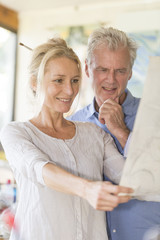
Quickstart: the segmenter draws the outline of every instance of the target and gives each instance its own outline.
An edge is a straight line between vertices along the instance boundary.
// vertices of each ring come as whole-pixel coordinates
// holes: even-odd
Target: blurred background
[[[141,97],[142,93],[147,71],[150,56],[160,55],[160,0],[68,0],[33,0],[0,0],[0,81],[1,85],[0,90],[0,129],[8,122],[14,120],[24,121],[32,116],[32,105],[27,89],[28,85],[28,67],[31,55],[31,51],[19,45],[20,41],[31,49],[44,42],[49,38],[56,36],[63,37],[76,52],[80,58],[84,69],[84,64],[86,53],[87,40],[90,33],[96,28],[100,26],[112,26],[124,31],[129,35],[136,40],[139,45],[138,56],[133,69],[133,75],[128,86],[132,93],[136,96]],[[91,102],[93,95],[90,81],[83,72],[83,77],[82,90],[79,101],[78,108],[80,108]],[[0,159],[6,159],[2,150],[0,154]]]
[[[128,86],[135,96],[141,96],[146,76],[149,59],[149,56],[160,55],[160,0],[69,0],[33,0],[0,0],[0,80],[1,84],[0,93],[0,128],[9,121],[14,120],[26,120],[31,116],[32,112],[30,101],[26,89],[28,81],[28,67],[31,51],[19,45],[19,41],[32,48],[54,36],[60,36],[67,40],[68,44],[77,52],[82,62],[83,67],[86,53],[86,48],[88,35],[96,28],[100,26],[112,26],[124,31],[138,42],[139,46],[137,61],[134,66],[133,76]],[[92,101],[93,95],[89,80],[84,74],[83,78],[82,91],[78,107],[80,108]]]
[[[81,108],[91,102],[93,95],[90,80],[85,76],[84,69],[84,64],[86,53],[87,38],[93,30],[100,26],[116,27],[124,31],[129,35],[136,40],[139,45],[137,60],[134,65],[132,78],[129,82],[128,87],[135,96],[142,97],[143,87],[145,82],[149,60],[150,56],[156,56],[160,55],[160,0],[57,0],[0,0],[0,129],[6,124],[13,120],[24,121],[28,119],[32,116],[32,104],[27,89],[28,79],[28,67],[31,55],[31,51],[19,45],[20,41],[21,42],[31,48],[33,48],[54,36],[59,36],[65,39],[68,43],[76,52],[81,60],[83,69],[83,75],[82,90],[77,108]],[[1,144],[0,147],[0,187],[5,186],[4,190],[9,188],[12,183],[12,202],[15,202],[15,190],[13,196],[13,191],[15,188],[14,178],[6,160]],[[0,240],[4,235],[9,236],[9,230],[1,235],[4,225],[2,229],[0,227]],[[5,204],[1,200],[4,200],[3,195],[0,201],[0,206]]]
[[[150,56],[160,55],[160,0],[68,0],[33,0],[0,0],[0,81],[1,85],[0,90],[0,129],[8,122],[14,120],[24,121],[32,116],[32,103],[27,90],[28,85],[28,67],[31,55],[31,51],[19,45],[20,41],[31,49],[44,42],[49,38],[56,36],[63,37],[76,52],[81,60],[84,72],[84,64],[86,53],[87,40],[90,33],[96,28],[100,26],[112,26],[124,31],[129,35],[136,40],[139,45],[137,60],[134,65],[132,78],[129,82],[128,87],[135,96],[141,97],[146,76]],[[78,109],[91,102],[93,94],[90,82],[83,72],[82,90],[78,105]],[[5,159],[3,151],[0,151],[0,159]]]
[[[76,52],[81,60],[83,69],[83,74],[82,89],[77,109],[81,108],[91,102],[93,95],[91,84],[84,72],[84,64],[86,53],[87,40],[90,33],[99,26],[112,26],[124,31],[129,35],[136,40],[139,45],[137,60],[134,65],[132,78],[129,82],[128,87],[135,96],[141,97],[146,76],[150,56],[160,55],[160,0],[68,0],[17,0],[0,0],[0,92],[0,129],[8,122],[14,120],[24,121],[32,116],[32,103],[28,89],[28,67],[31,55],[31,51],[19,45],[20,41],[32,49],[52,37],[57,36],[63,37]],[[5,159],[2,147],[0,146],[0,159]]]

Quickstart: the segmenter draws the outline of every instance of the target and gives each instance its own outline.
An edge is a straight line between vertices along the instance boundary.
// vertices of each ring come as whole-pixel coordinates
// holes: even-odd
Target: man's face
[[[130,58],[129,53],[127,48],[119,48],[118,50],[112,51],[107,48],[108,47],[102,46],[94,50],[91,61],[89,65],[86,62],[86,73],[88,77],[92,80],[92,84],[95,96],[96,102],[99,108],[103,103],[104,101],[110,98],[117,101],[117,98],[120,104],[122,104],[125,98],[125,90],[129,79],[131,78],[132,72],[130,64]]]

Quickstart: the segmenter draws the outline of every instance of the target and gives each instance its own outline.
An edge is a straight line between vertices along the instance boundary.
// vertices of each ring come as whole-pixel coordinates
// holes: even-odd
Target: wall
[[[25,12],[19,15],[19,42],[22,42],[32,48],[46,40],[53,35],[56,28],[64,26],[89,25],[87,24],[96,25],[100,25],[105,24],[109,26],[117,27],[127,32],[137,32],[153,30],[160,30],[160,6],[150,7],[146,4],[138,6],[136,5],[128,7],[122,6],[117,7],[112,4],[103,6],[98,4],[93,6],[87,6],[84,8],[79,8],[72,7],[64,8],[53,10]],[[16,120],[24,120],[31,116],[32,114],[26,94],[26,85],[28,81],[27,67],[29,63],[30,55],[30,51],[22,47],[18,47],[18,53],[17,76],[17,82],[16,113],[15,111]]]

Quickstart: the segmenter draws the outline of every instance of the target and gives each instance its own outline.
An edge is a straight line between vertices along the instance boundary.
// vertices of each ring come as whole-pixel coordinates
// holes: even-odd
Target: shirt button
[[[113,233],[116,233],[116,229],[113,229]]]

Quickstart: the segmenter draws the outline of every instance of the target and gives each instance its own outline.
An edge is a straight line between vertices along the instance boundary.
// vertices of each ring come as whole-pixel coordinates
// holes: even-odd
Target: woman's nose
[[[67,84],[64,86],[64,90],[66,94],[67,92],[67,95],[72,95],[73,93],[73,87],[71,83]]]

